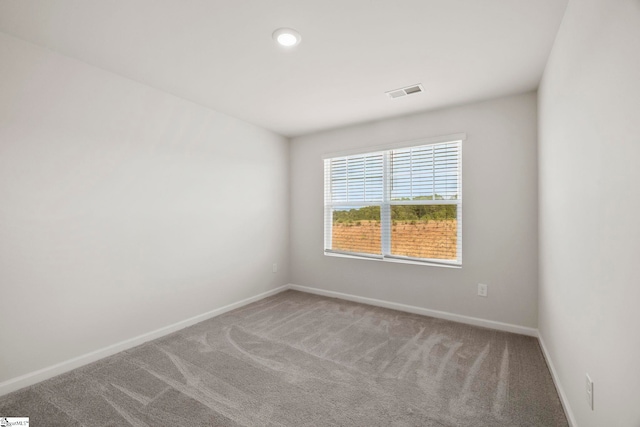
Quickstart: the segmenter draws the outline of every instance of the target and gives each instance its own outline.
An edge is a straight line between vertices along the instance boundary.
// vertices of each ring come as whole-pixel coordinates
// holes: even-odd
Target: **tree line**
[[[455,219],[457,218],[457,205],[391,205],[391,211],[392,221],[437,221]],[[333,213],[333,221],[339,223],[351,223],[364,220],[369,221],[380,221],[380,206],[368,206],[360,208],[354,208],[346,210],[335,210]]]

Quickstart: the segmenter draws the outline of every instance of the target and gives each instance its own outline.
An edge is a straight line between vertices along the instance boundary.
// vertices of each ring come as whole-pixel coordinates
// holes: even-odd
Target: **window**
[[[330,255],[338,254],[391,261],[408,261],[434,264],[461,265],[462,234],[461,219],[461,154],[463,134],[452,139],[442,138],[368,152],[348,155],[333,155],[324,159],[325,215],[325,254]]]

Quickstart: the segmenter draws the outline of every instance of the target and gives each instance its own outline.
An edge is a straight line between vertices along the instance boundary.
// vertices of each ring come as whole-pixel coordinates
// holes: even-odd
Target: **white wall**
[[[540,259],[539,330],[578,426],[640,426],[640,311],[638,307],[640,300],[640,225],[638,221],[640,209],[640,2],[636,0],[571,0],[568,7],[541,84],[539,109]],[[594,382],[595,411],[588,409],[585,394],[585,373],[589,374]]]
[[[536,93],[530,93],[455,108],[392,119],[295,138],[291,141],[291,236],[292,282],[296,284],[502,322],[533,328],[537,327],[537,157],[536,148],[537,132]],[[323,256],[323,169],[322,154],[350,149],[455,133],[466,132],[468,138],[463,144],[463,269],[389,263],[374,261]],[[477,297],[478,282],[489,284],[489,298]]]
[[[0,34],[0,342],[0,382],[90,352],[274,288],[288,282],[288,140],[260,128],[90,66]],[[279,274],[271,273],[273,262],[279,262]]]

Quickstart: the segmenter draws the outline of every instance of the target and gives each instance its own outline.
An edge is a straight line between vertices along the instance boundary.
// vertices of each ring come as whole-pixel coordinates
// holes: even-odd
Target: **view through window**
[[[325,159],[325,253],[340,253],[358,256],[385,259],[403,259],[461,265],[461,140],[420,145]]]

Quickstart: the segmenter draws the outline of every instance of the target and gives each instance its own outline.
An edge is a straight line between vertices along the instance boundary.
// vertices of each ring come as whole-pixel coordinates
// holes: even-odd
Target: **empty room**
[[[385,426],[476,427],[521,426],[640,427],[640,270],[640,0],[86,0],[0,0],[0,426]]]

